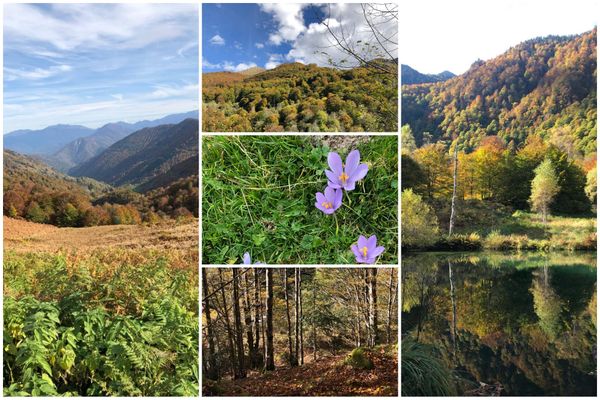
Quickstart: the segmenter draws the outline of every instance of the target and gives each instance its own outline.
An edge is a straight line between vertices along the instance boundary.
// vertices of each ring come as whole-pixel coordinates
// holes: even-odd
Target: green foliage
[[[535,176],[531,183],[532,189],[530,200],[533,210],[541,213],[545,223],[550,204],[559,191],[558,180],[553,166],[549,159],[545,159],[535,170]]]
[[[377,235],[379,244],[386,248],[379,262],[386,264],[397,263],[397,208],[398,200],[397,177],[397,137],[371,137],[368,142],[358,146],[362,162],[369,164],[369,171],[365,179],[357,183],[356,189],[344,195],[344,205],[333,215],[325,215],[314,207],[316,192],[322,192],[327,183],[326,175],[328,148],[320,144],[313,144],[308,138],[300,136],[207,137],[203,142],[203,263],[210,264],[240,263],[242,254],[249,251],[253,260],[271,264],[284,263],[338,263],[342,264],[355,262],[350,247],[360,235]]]
[[[165,259],[152,255],[139,264],[124,263],[114,270],[109,260],[126,259],[123,255],[98,253],[78,262],[59,256],[39,254],[20,255],[9,253],[5,255],[5,287],[4,310],[4,395],[9,396],[44,396],[59,395],[82,396],[197,396],[199,376],[197,366],[199,325],[197,305],[197,286],[194,278],[181,271],[171,269]]]
[[[423,200],[419,195],[414,193],[411,188],[402,192],[401,201],[402,239],[403,246],[412,247],[426,247],[436,242],[439,234],[439,230],[437,218],[430,207]]]
[[[203,131],[222,132],[252,131],[256,132],[297,131],[307,132],[316,131],[397,131],[397,75],[374,73],[364,67],[346,71],[294,63],[282,65],[272,70],[262,72],[249,77],[244,77],[239,74],[207,73],[203,75]]]
[[[363,348],[355,348],[345,357],[344,364],[356,369],[363,369],[368,370],[373,368],[373,363],[366,353]]]

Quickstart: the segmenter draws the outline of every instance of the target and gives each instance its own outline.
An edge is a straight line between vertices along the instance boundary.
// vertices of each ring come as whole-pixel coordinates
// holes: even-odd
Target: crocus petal
[[[334,183],[330,181],[328,181],[328,187],[330,187],[336,189],[341,189],[342,187],[342,186],[336,183]]]
[[[371,259],[371,257],[375,258],[382,254],[385,249],[383,246],[377,246],[374,250],[370,251],[368,255]]]
[[[357,259],[362,258],[362,253],[361,253],[359,248],[358,245],[352,245],[351,248],[352,252],[353,252]]]
[[[319,192],[317,192],[316,195],[316,201],[320,204],[327,201],[326,197],[323,193]]]
[[[338,208],[341,206],[342,202],[343,191],[341,190],[337,190],[335,191],[334,204],[334,208]]]
[[[358,150],[352,150],[348,155],[346,159],[345,170],[345,171],[348,175],[352,175],[358,165],[359,165],[360,161],[360,154]]]
[[[346,191],[351,191],[355,189],[355,181],[351,179],[349,179],[344,186],[343,186]]]
[[[327,186],[324,191],[324,194],[327,201],[333,203],[335,196],[335,189],[329,186]]]
[[[368,247],[367,244],[367,239],[362,235],[360,235],[357,242],[358,248],[362,249],[364,247]]]
[[[365,260],[364,263],[370,264],[374,264],[376,260],[376,258],[369,258]]]
[[[363,163],[363,164],[358,165],[358,166],[352,173],[348,173],[349,177],[350,180],[357,181],[363,179],[366,175],[368,171],[368,165]]]
[[[337,185],[337,187],[341,187],[340,184],[339,178],[340,174],[337,174],[331,171],[327,170],[326,169],[325,173],[329,181],[333,184]]]
[[[342,160],[338,153],[334,152],[329,152],[328,157],[328,164],[333,173],[338,175],[339,177],[343,171],[343,165]]]
[[[246,252],[243,256],[243,264],[251,264],[251,258],[248,252]]]
[[[377,244],[377,239],[376,235],[372,235],[367,241],[367,245],[366,245],[370,253],[376,246]]]

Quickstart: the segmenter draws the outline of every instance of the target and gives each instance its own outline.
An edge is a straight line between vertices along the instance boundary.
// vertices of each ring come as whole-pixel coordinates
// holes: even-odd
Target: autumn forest
[[[254,266],[246,268],[205,268],[202,273],[203,335],[203,395],[306,395],[397,395],[398,291],[397,270],[384,268],[268,268]]]

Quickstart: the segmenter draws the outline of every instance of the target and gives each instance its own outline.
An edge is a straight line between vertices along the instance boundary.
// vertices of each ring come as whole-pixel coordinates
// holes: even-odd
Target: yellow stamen
[[[325,209],[329,209],[332,208],[332,203],[330,202],[323,202],[322,205]]]
[[[362,249],[363,257],[365,257],[366,259],[367,255],[367,249],[368,251],[367,247],[363,247]]]
[[[343,173],[339,176],[340,181],[344,184],[346,184],[346,182],[349,177],[345,172],[341,172]]]

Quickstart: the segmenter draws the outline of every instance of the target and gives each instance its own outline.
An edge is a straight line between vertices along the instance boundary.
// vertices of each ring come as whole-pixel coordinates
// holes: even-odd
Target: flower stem
[[[337,236],[339,232],[339,228],[337,216],[334,213],[334,216],[336,224],[336,236]]]
[[[346,195],[346,197],[348,200],[349,205],[351,206],[352,203],[347,191],[345,189],[344,191]]]

